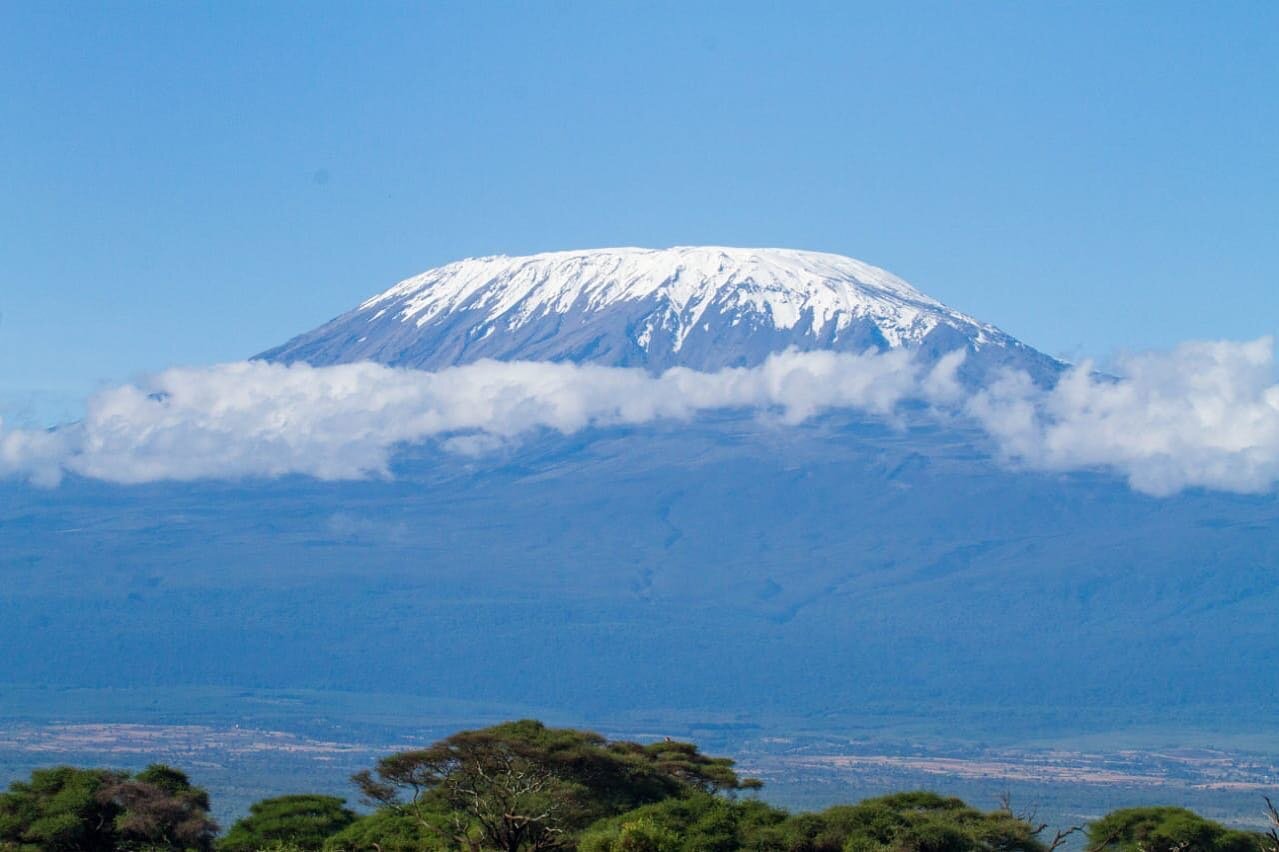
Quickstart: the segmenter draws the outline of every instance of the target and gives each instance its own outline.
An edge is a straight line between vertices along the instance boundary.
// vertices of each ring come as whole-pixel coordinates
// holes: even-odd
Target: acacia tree
[[[454,735],[427,748],[399,753],[380,760],[373,770],[352,777],[368,801],[412,816],[422,825],[464,849],[542,852],[571,846],[571,836],[592,821],[650,803],[696,791],[716,792],[758,788],[760,782],[736,776],[731,759],[703,756],[693,745],[668,741],[646,745],[622,741],[612,742],[597,734],[569,729],[555,729],[527,720]]]
[[[353,778],[369,801],[412,813],[425,828],[441,832],[440,805],[448,809],[448,838],[463,849],[543,852],[564,847],[580,790],[551,770],[500,741],[470,741],[459,743],[444,742],[427,749],[399,753],[379,761],[375,777],[366,770]]]

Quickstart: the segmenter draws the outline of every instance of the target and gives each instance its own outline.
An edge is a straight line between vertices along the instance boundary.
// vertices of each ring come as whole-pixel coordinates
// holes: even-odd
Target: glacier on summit
[[[555,252],[522,257],[495,256],[458,261],[409,278],[322,326],[257,356],[265,360],[323,365],[368,360],[396,366],[435,369],[484,359],[566,361],[640,367],[657,372],[676,365],[702,370],[758,365],[769,355],[786,349],[860,352],[906,348],[931,361],[958,349],[968,353],[963,372],[972,379],[1004,365],[1023,370],[1041,381],[1054,378],[1064,365],[996,328],[950,308],[884,270],[841,255],[785,249],[679,247],[661,250],[629,248]]]

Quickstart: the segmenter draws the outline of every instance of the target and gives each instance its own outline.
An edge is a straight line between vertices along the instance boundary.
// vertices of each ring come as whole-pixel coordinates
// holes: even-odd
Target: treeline
[[[693,744],[671,741],[646,744],[609,740],[594,733],[521,721],[453,735],[427,748],[392,754],[352,779],[368,809],[359,815],[338,797],[296,794],[259,801],[223,835],[209,815],[209,795],[178,770],[156,764],[139,773],[65,767],[38,770],[0,794],[0,850],[7,852],[393,852],[740,852],[1047,852],[1068,847],[1119,852],[1279,852],[1279,813],[1268,807],[1273,828],[1265,834],[1232,830],[1178,807],[1119,810],[1085,826],[1049,827],[1015,812],[1009,803],[989,812],[928,792],[901,793],[811,813],[792,814],[740,793],[761,787],[759,780],[739,776],[731,759],[704,755]]]

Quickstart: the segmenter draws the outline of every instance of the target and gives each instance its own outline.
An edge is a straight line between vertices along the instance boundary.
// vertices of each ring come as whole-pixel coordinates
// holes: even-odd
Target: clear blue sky
[[[40,388],[71,395],[149,369],[243,358],[329,318],[404,276],[462,256],[612,245],[779,245],[847,253],[889,268],[930,293],[1053,353],[1076,357],[1208,337],[1249,338],[1279,331],[1279,11],[1277,3],[566,3],[57,3],[8,0],[0,12],[0,394]]]

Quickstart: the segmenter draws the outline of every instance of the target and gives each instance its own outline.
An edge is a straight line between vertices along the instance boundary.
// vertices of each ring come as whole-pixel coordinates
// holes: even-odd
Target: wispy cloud
[[[293,473],[334,480],[385,475],[398,445],[433,439],[458,452],[483,453],[488,447],[540,428],[571,433],[596,424],[640,424],[659,419],[687,419],[713,409],[769,410],[795,425],[827,409],[849,409],[889,417],[906,401],[917,401],[980,423],[1005,462],[1040,470],[1108,469],[1126,477],[1135,489],[1162,496],[1193,486],[1246,492],[1267,491],[1279,480],[1279,395],[1270,340],[1247,343],[1195,343],[1122,361],[1118,380],[1098,376],[1087,363],[1071,370],[1051,390],[1036,386],[1025,374],[1005,373],[980,390],[967,391],[955,380],[961,352],[927,368],[902,351],[856,355],[826,352],[777,354],[758,367],[704,373],[678,368],[654,377],[642,371],[586,365],[490,361],[433,372],[390,368],[368,363],[319,368],[243,362],[198,369],[171,369],[140,382],[100,392],[90,400],[84,420],[53,431],[0,430],[0,473],[52,486],[68,473],[122,483],[175,479],[270,477]]]

